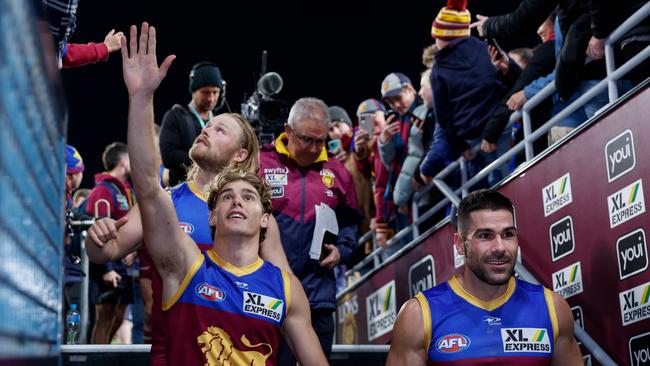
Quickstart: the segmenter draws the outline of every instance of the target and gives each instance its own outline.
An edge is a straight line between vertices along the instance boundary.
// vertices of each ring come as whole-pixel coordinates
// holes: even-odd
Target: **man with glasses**
[[[291,108],[285,130],[273,143],[262,147],[260,157],[260,174],[271,186],[273,209],[280,231],[282,242],[292,271],[301,281],[309,300],[313,325],[325,354],[329,356],[333,339],[334,326],[332,314],[335,309],[335,280],[333,269],[340,261],[345,262],[350,259],[357,235],[357,225],[360,221],[355,188],[351,175],[337,159],[328,155],[324,145],[327,140],[330,121],[328,109],[324,102],[315,98],[300,98]],[[310,259],[309,252],[314,234],[316,214],[315,205],[325,204],[335,211],[339,227],[339,234],[335,239],[325,240],[321,260]],[[295,359],[286,345],[280,349],[279,365],[295,365]]]

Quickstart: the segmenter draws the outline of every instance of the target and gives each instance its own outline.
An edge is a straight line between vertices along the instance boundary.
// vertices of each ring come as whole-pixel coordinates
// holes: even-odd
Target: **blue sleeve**
[[[336,245],[339,251],[341,258],[341,263],[347,263],[351,260],[353,251],[356,244],[358,233],[357,225],[351,225],[340,228],[338,236]]]
[[[103,264],[104,271],[103,274],[105,274],[115,270],[113,262],[110,261]]]
[[[555,73],[554,71],[549,74],[543,77],[541,77],[531,82],[531,83],[524,87],[524,93],[527,99],[531,100],[530,99],[545,87],[549,84],[554,81],[555,77]]]

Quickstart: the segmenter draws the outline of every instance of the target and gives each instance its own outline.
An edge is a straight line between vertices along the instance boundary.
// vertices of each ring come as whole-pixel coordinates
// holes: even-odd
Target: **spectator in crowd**
[[[42,5],[47,19],[50,24],[49,28],[55,40],[57,49],[57,59],[59,63],[59,68],[72,68],[107,60],[110,53],[117,51],[120,47],[120,39],[124,36],[122,32],[115,33],[115,30],[111,30],[106,36],[103,43],[97,43],[77,44],[68,42],[76,27],[76,13],[79,0],[42,0]]]
[[[296,277],[259,258],[259,245],[268,226],[272,206],[268,186],[254,173],[237,170],[226,170],[219,174],[208,190],[209,222],[211,235],[214,239],[212,248],[202,253],[193,239],[178,230],[180,223],[169,195],[160,187],[153,136],[153,94],[166,74],[175,56],[168,56],[159,68],[155,55],[155,29],[143,23],[139,51],[134,39],[137,35],[136,26],[131,27],[131,53],[127,52],[126,42],[122,43],[124,80],[129,92],[129,151],[134,163],[134,182],[140,196],[143,231],[150,253],[163,281],[163,305],[166,311],[167,353],[169,365],[195,365],[209,363],[265,364],[267,359],[273,364],[277,364],[278,346],[283,331],[301,363],[307,365],[325,365],[326,361],[318,346],[317,339],[310,325],[307,301]],[[206,150],[212,144],[222,144],[222,148],[233,149],[240,160],[250,153],[223,135],[237,132],[236,122],[229,116],[221,116],[228,121],[217,134],[202,134],[199,140]],[[264,346],[258,351],[235,351],[252,345]],[[274,308],[264,308],[255,300],[275,302]],[[197,293],[210,300],[216,297],[218,301],[197,301]],[[248,306],[242,306],[244,302],[252,299]]]
[[[220,69],[214,64],[210,62],[201,62],[194,65],[189,76],[189,88],[192,98],[188,105],[176,104],[164,115],[159,139],[161,156],[164,165],[169,171],[169,185],[174,186],[185,180],[187,170],[192,164],[189,154],[189,150],[192,146],[195,139],[213,117],[213,111],[220,108],[225,96],[225,82],[221,75]]]
[[[334,275],[332,269],[341,262],[349,262],[356,242],[360,215],[358,211],[355,187],[351,175],[339,161],[328,157],[324,146],[327,140],[330,121],[328,109],[324,102],[315,98],[300,98],[291,108],[285,130],[272,144],[263,146],[260,156],[260,174],[272,187],[273,212],[279,225],[283,245],[291,268],[301,281],[309,300],[311,311],[311,320],[325,355],[330,355],[334,332],[333,313],[336,307]],[[324,240],[321,260],[311,259],[308,255],[314,235],[316,205],[325,204],[335,211],[339,228],[338,237]],[[295,365],[295,361],[285,345],[280,350],[280,365]]]
[[[444,160],[454,160],[462,154],[466,160],[470,160],[470,172],[477,172],[490,160],[495,159],[494,155],[476,157],[470,148],[481,141],[481,134],[488,120],[498,105],[498,100],[506,93],[507,88],[503,81],[503,70],[499,70],[492,64],[486,43],[470,36],[470,14],[466,7],[466,2],[450,0],[447,6],[441,9],[433,23],[431,33],[438,47],[431,73],[431,83],[436,121],[446,133],[446,138],[449,143],[450,150],[440,156],[446,158],[437,162],[431,161],[426,162],[438,167],[444,166]],[[425,181],[430,181],[438,168],[428,171],[421,171]],[[502,136],[499,150],[506,150],[510,136]],[[501,177],[497,174],[491,175],[489,183],[496,183]]]
[[[556,65],[554,73],[548,77],[546,83],[553,79],[557,90],[553,106],[555,114],[583,94],[605,76],[605,66],[603,60],[593,60],[586,62],[589,41],[592,36],[592,21],[589,2],[576,0],[527,0],[520,3],[517,9],[509,14],[493,17],[477,16],[478,21],[472,25],[477,28],[480,35],[488,37],[506,37],[532,29],[535,25],[543,22],[545,17],[557,6],[557,17],[555,33]],[[574,115],[563,122],[564,127],[573,128],[587,118],[591,117],[608,100],[606,91],[596,97],[582,107],[581,116]],[[562,136],[555,136],[554,140]]]
[[[83,160],[77,149],[70,145],[66,145],[66,154],[65,158],[66,164],[66,178],[65,182],[66,204],[66,209],[69,210],[74,208],[73,195],[74,191],[78,189],[83,178],[84,165]]]
[[[359,207],[364,216],[360,226],[360,233],[366,233],[369,229],[369,221],[374,215],[374,209],[372,187],[372,182],[370,172],[358,170],[353,155],[356,137],[359,132],[359,127],[353,127],[352,120],[344,109],[338,106],[330,106],[329,111],[331,119],[331,123],[328,135],[330,140],[340,140],[337,149],[330,152],[340,160],[351,175],[354,181]],[[356,259],[361,259],[360,256],[355,256]]]
[[[540,285],[535,285],[513,277],[518,248],[513,206],[508,198],[495,191],[482,190],[471,193],[460,202],[458,209],[458,227],[453,236],[454,247],[466,258],[464,271],[444,283],[419,293],[412,299],[406,302],[397,316],[386,364],[390,366],[400,365],[455,364],[485,364],[516,365],[529,364],[582,365],[581,354],[574,336],[574,322],[570,308],[562,296]],[[522,328],[543,336],[535,340],[535,345],[541,347],[547,346],[547,352],[532,353],[522,347],[506,350],[506,341],[499,329]],[[467,343],[459,347],[464,352],[452,352],[459,346],[450,335],[456,333],[463,328],[462,337]],[[498,324],[486,322],[486,317],[497,320]],[[526,344],[510,341],[511,346]],[[443,340],[452,340],[448,345],[443,345]]]
[[[395,231],[389,224],[392,218],[394,221],[395,208],[392,200],[385,200],[386,188],[389,176],[388,170],[381,160],[379,153],[378,140],[382,130],[387,124],[384,105],[376,99],[366,99],[358,106],[356,114],[360,124],[365,120],[370,120],[372,124],[372,134],[363,128],[359,128],[355,136],[353,156],[357,170],[373,177],[373,193],[375,209],[375,215],[371,218],[369,226],[374,232],[374,239],[377,245],[387,249],[387,241],[394,235]],[[373,249],[366,244],[366,253],[370,253]],[[392,121],[394,117],[388,117]]]
[[[63,287],[64,313],[69,309],[71,304],[81,305],[81,281],[83,274],[80,265],[80,247],[78,239],[79,234],[68,222],[66,226],[66,234],[64,240],[64,270]],[[66,219],[71,219],[75,208],[74,201],[77,193],[83,177],[84,165],[82,157],[76,149],[70,145],[66,145],[65,157],[66,169],[65,183],[66,207]]]
[[[74,193],[72,198],[73,204],[73,208],[77,208],[81,206],[81,205],[88,197],[91,191],[90,189],[84,188],[82,189],[77,189]]]
[[[604,44],[606,39],[611,33],[634,13],[647,3],[647,0],[630,0],[622,2],[618,2],[603,0],[591,0],[590,3],[592,30],[592,36],[589,41],[587,50],[587,54],[591,59],[598,60],[604,58]],[[647,18],[618,40],[615,46],[622,51],[622,58],[619,62],[619,66],[633,57],[647,47],[650,43],[650,18]],[[637,85],[650,76],[650,60],[647,59],[638,66],[633,69],[625,78],[629,78],[633,85]]]
[[[119,259],[100,265],[91,265],[92,292],[95,303],[96,317],[95,324],[92,334],[92,342],[96,344],[108,344],[123,321],[127,305],[133,303],[133,286],[131,276],[127,275],[127,265],[132,265],[136,253],[130,253],[123,260]],[[97,174],[95,178],[95,186],[90,194],[85,207],[87,214],[97,218],[108,217],[119,219],[125,216],[134,203],[134,196],[129,180],[131,172],[126,143],[116,142],[108,145],[102,155],[105,172]]]
[[[532,92],[527,85],[539,78],[553,72],[555,65],[555,39],[554,28],[556,12],[552,11],[550,15],[542,22],[537,31],[542,43],[535,48],[532,58],[528,65],[520,74],[508,93],[504,96],[483,130],[483,139],[481,145],[481,149],[486,152],[491,152],[496,147],[496,143],[508,123],[511,113],[522,106],[532,95],[527,95],[525,91]],[[531,112],[531,128],[536,129],[549,119],[552,101],[547,99]],[[520,123],[516,122],[513,126],[513,138],[515,143],[523,139],[523,130]],[[548,146],[546,140],[538,139],[534,144],[534,150],[537,154]],[[523,160],[523,154],[515,159],[519,161]]]
[[[405,160],[408,155],[408,143],[412,124],[416,118],[412,112],[423,103],[419,97],[410,79],[404,74],[397,72],[387,75],[384,79],[381,87],[382,99],[391,109],[395,116],[388,120],[377,141],[379,150],[379,157],[388,170],[389,175],[385,183],[381,181],[375,181],[376,186],[385,185],[379,189],[384,190],[384,200],[394,201],[394,192],[395,186]],[[407,227],[410,219],[408,207],[390,214],[395,216],[395,230],[399,231]],[[408,234],[399,241],[394,243],[382,253],[382,258],[387,259],[402,246],[411,241],[412,235]],[[422,134],[427,137],[431,136],[430,130],[428,129]]]

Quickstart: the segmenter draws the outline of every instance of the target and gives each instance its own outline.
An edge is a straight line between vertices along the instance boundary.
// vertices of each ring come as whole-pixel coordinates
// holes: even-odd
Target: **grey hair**
[[[331,120],[327,106],[321,99],[310,97],[303,97],[296,101],[291,108],[288,118],[288,123],[293,129],[297,128],[302,121],[307,119],[324,124],[329,127]]]

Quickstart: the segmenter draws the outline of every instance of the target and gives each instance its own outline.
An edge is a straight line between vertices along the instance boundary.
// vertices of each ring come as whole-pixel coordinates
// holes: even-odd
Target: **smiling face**
[[[255,187],[249,183],[243,180],[237,180],[226,184],[216,199],[216,205],[214,210],[211,214],[211,224],[216,227],[216,233],[222,237],[237,235],[248,237],[255,237],[259,236],[260,230],[267,228],[268,224],[269,214],[263,212],[261,200],[259,195]]]
[[[463,233],[454,233],[454,242],[458,251],[465,256],[467,276],[493,286],[500,286],[505,285],[513,274],[518,250],[517,231],[514,225],[514,219],[512,213],[505,209],[481,209],[470,212],[467,228],[462,229]]]

